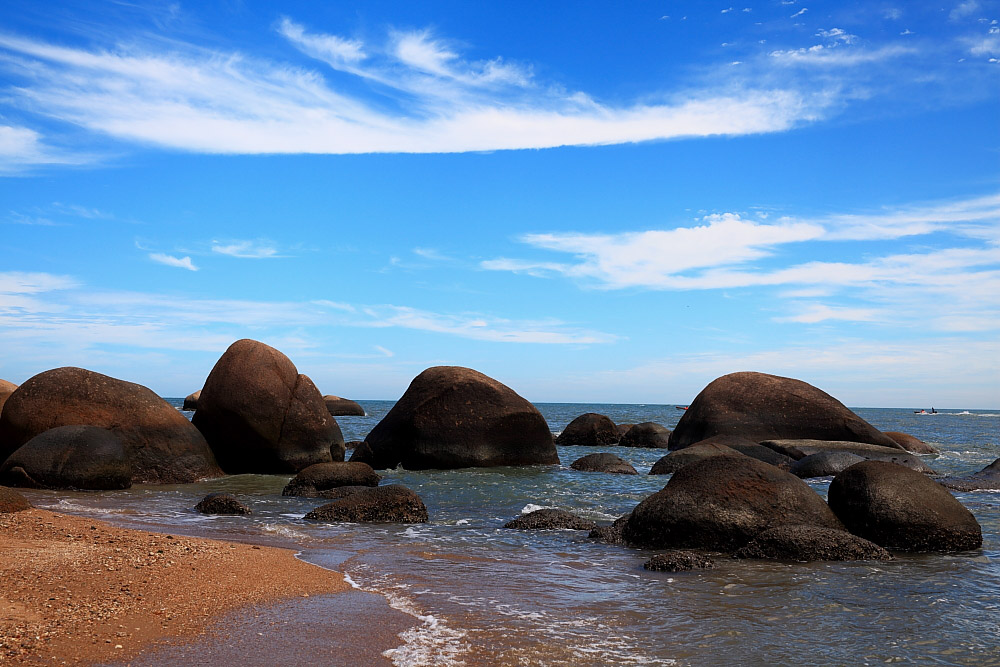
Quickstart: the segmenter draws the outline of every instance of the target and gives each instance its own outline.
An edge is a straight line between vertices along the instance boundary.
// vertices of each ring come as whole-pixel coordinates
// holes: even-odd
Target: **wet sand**
[[[227,661],[242,664],[289,661],[305,665],[289,652],[316,658],[319,645],[362,664],[385,664],[381,652],[402,643],[395,634],[413,624],[413,619],[388,607],[382,599],[354,591],[339,574],[301,561],[289,550],[119,528],[94,520],[34,509],[0,516],[0,664],[128,664],[141,655],[140,664],[219,664]],[[174,653],[158,645],[168,639]],[[317,620],[315,608],[322,608],[325,614]],[[191,648],[181,660],[185,645]]]

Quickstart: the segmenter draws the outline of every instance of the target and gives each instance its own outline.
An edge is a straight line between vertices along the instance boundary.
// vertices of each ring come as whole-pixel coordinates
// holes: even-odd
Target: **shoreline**
[[[243,637],[263,638],[274,624],[272,609],[282,609],[282,618],[294,617],[297,600],[314,604],[321,595],[338,614],[324,617],[324,625],[307,631],[327,639],[326,644],[370,662],[389,664],[381,653],[400,644],[396,632],[413,626],[413,621],[385,604],[362,604],[363,619],[353,618],[357,593],[340,573],[306,562],[288,549],[118,527],[96,519],[34,508],[0,517],[0,643],[0,662],[23,664],[128,664],[135,659],[154,665],[161,647],[210,646],[214,637],[225,636],[229,623],[243,623]],[[381,630],[361,639],[357,633],[341,633],[338,621],[346,616]],[[260,647],[246,646],[245,650],[259,654]]]

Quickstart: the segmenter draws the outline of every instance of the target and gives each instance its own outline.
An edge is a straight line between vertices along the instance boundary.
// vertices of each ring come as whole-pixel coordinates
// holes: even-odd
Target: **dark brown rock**
[[[334,500],[336,499],[345,498],[358,492],[373,488],[369,486],[343,486],[339,487],[334,487],[319,492],[317,497]]]
[[[839,529],[843,527],[820,496],[800,479],[771,465],[746,457],[736,466],[732,457],[716,456],[686,465],[675,473],[663,489],[642,501],[632,512],[624,527],[623,536],[628,544],[652,548],[692,548],[725,551],[738,549],[763,530],[779,525],[800,524]]]
[[[228,473],[293,473],[315,463],[331,462],[331,450],[340,452],[339,460],[343,459],[344,441],[336,420],[330,415],[319,391],[307,376],[299,374],[294,364],[278,350],[257,341],[244,339],[234,342],[216,363],[204,385],[197,410],[192,421],[205,435],[223,469]]]
[[[376,460],[374,454],[366,442],[362,441],[360,442],[355,442],[354,449],[349,460],[351,462],[360,462],[370,464],[374,469]]]
[[[311,511],[304,518],[308,520],[363,523],[427,523],[428,517],[426,507],[418,495],[411,490],[399,485],[389,485],[361,490]]]
[[[676,450],[662,457],[654,463],[649,473],[651,475],[672,474],[684,466],[694,462],[717,456],[723,456],[745,458],[749,458],[728,447],[714,443],[704,442],[680,450]]]
[[[365,416],[366,412],[362,406],[356,402],[352,400],[332,395],[324,395],[323,399],[331,416]]]
[[[351,459],[366,462],[376,469],[394,468],[400,464],[407,469],[448,469],[468,467],[511,466],[546,464],[558,464],[559,460],[547,423],[535,407],[508,387],[469,368],[444,366],[429,368],[416,377],[402,397],[366,437],[364,445],[358,447]]]
[[[624,528],[631,514],[621,516],[610,525],[598,526],[591,530],[588,537],[603,543],[617,545],[624,545],[625,541],[623,534]]]
[[[716,563],[706,554],[682,550],[672,550],[654,556],[644,564],[644,569],[652,571],[678,572],[699,569],[712,569]]]
[[[122,440],[132,471],[132,480],[136,483],[186,483],[223,474],[202,434],[177,410],[146,387],[79,368],[65,367],[43,372],[29,379],[12,394],[0,415],[0,459],[5,459],[30,439],[52,428],[69,425],[87,425],[110,429]]]
[[[784,470],[789,470],[795,459],[763,446],[744,437],[728,435],[717,435],[699,442],[692,446],[704,444],[714,444],[723,445],[733,450],[750,457],[778,467]]]
[[[867,459],[846,451],[839,452],[820,452],[803,457],[794,463],[790,469],[791,473],[803,479],[835,475],[854,464]]]
[[[892,448],[864,443],[816,440],[769,440],[761,442],[763,446],[799,459],[816,454],[837,452],[853,454],[867,460],[877,460],[890,462],[928,474],[935,474],[934,470],[925,464],[921,458],[900,448]]]
[[[895,442],[852,412],[841,403],[816,387],[795,379],[753,372],[740,372],[723,376],[710,383],[695,399],[684,413],[671,435],[670,449],[680,449],[716,435],[735,435],[745,437],[755,442],[777,439],[811,439],[853,441],[896,447]]]
[[[620,443],[621,440],[627,433],[635,424],[627,423],[622,423],[620,424],[616,424],[616,433],[618,437]]]
[[[589,446],[606,447],[616,444],[619,438],[616,426],[608,416],[593,413],[586,413],[572,420],[554,441],[560,446]]]
[[[629,463],[616,455],[609,453],[596,453],[583,456],[572,463],[570,467],[575,470],[589,472],[598,472],[618,474],[638,474],[634,467]]]
[[[618,446],[629,447],[652,448],[667,448],[670,435],[670,430],[663,426],[654,422],[645,422],[634,425],[620,440]]]
[[[378,485],[382,478],[367,464],[359,462],[330,462],[314,464],[300,471],[283,490],[282,495],[289,496],[317,497],[324,491],[332,488],[346,486],[361,486],[374,487]]]
[[[252,511],[248,506],[238,500],[235,496],[225,493],[211,493],[198,503],[195,508],[199,513],[210,515],[251,515]]]
[[[126,489],[132,486],[132,469],[122,440],[110,430],[92,426],[71,425],[50,429],[36,436],[15,451],[0,467],[0,484],[31,488],[105,490]]]
[[[936,479],[939,483],[948,488],[960,491],[991,490],[1000,490],[1000,459],[997,459],[989,465],[977,472],[965,477],[950,477]]]
[[[0,514],[17,512],[30,509],[32,506],[28,500],[20,493],[12,489],[0,485]]]
[[[198,404],[201,394],[201,390],[198,390],[185,397],[183,402],[182,409],[186,411],[196,411],[198,408]]]
[[[533,511],[518,517],[505,524],[504,528],[512,529],[531,530],[540,529],[547,530],[558,529],[581,530],[592,530],[597,527],[595,522],[584,519],[564,510],[546,508]]]
[[[953,552],[979,548],[982,544],[981,528],[973,515],[941,485],[916,471],[883,461],[866,461],[856,464],[839,473],[831,483],[828,494],[830,507],[850,531],[890,550],[912,552]]]
[[[887,550],[868,540],[845,531],[806,525],[786,525],[769,529],[759,534],[749,543],[735,553],[734,557],[740,559],[768,559],[792,561],[815,561],[892,560],[893,556]]]
[[[912,453],[926,455],[938,454],[941,452],[936,448],[911,435],[902,432],[888,431],[884,433],[899,445],[903,449]]]

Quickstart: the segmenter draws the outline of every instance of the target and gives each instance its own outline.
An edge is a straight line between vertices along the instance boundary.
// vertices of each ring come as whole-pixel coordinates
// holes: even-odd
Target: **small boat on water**
[[[925,409],[919,410],[914,410],[914,414],[927,415],[934,414],[938,414],[936,410],[932,407],[930,411],[924,410]]]
[[[675,406],[676,409],[680,410],[684,410],[684,411],[688,410],[688,407],[690,406]]]

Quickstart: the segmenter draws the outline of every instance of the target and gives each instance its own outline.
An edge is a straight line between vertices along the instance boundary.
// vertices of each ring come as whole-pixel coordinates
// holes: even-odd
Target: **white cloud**
[[[848,44],[852,44],[857,40],[857,36],[849,33],[840,28],[833,28],[828,30],[822,29],[815,34],[818,36]]]
[[[80,286],[76,280],[68,276],[37,272],[24,272],[10,271],[8,272],[0,272],[0,294],[35,294],[59,290],[71,289]]]
[[[355,63],[366,58],[362,42],[355,40],[346,39],[333,35],[319,35],[307,34],[303,27],[287,18],[283,18],[278,29],[281,34],[291,41],[297,44],[304,50],[316,57],[344,63]]]
[[[954,7],[949,14],[949,18],[954,21],[956,21],[975,13],[979,8],[979,4],[978,0],[965,0]]]
[[[197,271],[198,269],[193,263],[189,256],[181,257],[176,257],[162,253],[150,253],[149,258],[155,262],[173,267],[186,269],[192,271]]]
[[[830,306],[819,304],[811,304],[795,315],[773,318],[779,322],[794,322],[812,324],[833,320],[848,321],[871,321],[879,319],[879,313],[876,309],[868,308],[854,308]]]
[[[212,242],[211,252],[239,258],[249,258],[254,259],[282,257],[272,242],[261,240],[238,240],[226,243],[215,241]]]
[[[972,55],[981,56],[987,56],[1000,55],[1000,32],[990,32],[987,36],[969,41],[969,51]]]
[[[853,48],[849,49],[819,44],[792,50],[776,50],[769,53],[774,62],[784,65],[810,65],[836,67],[853,66],[882,61],[915,53],[915,48],[899,45],[891,45],[875,49]]]
[[[807,9],[809,8],[802,8],[797,12],[789,17],[791,18],[795,18],[803,15],[810,10]]]
[[[18,173],[39,165],[66,165],[81,164],[91,161],[89,157],[56,150],[44,143],[39,133],[29,128],[6,125],[0,125],[0,174]]]
[[[888,8],[883,11],[883,17],[889,20],[897,20],[901,18],[903,14],[902,10],[898,8]]]

